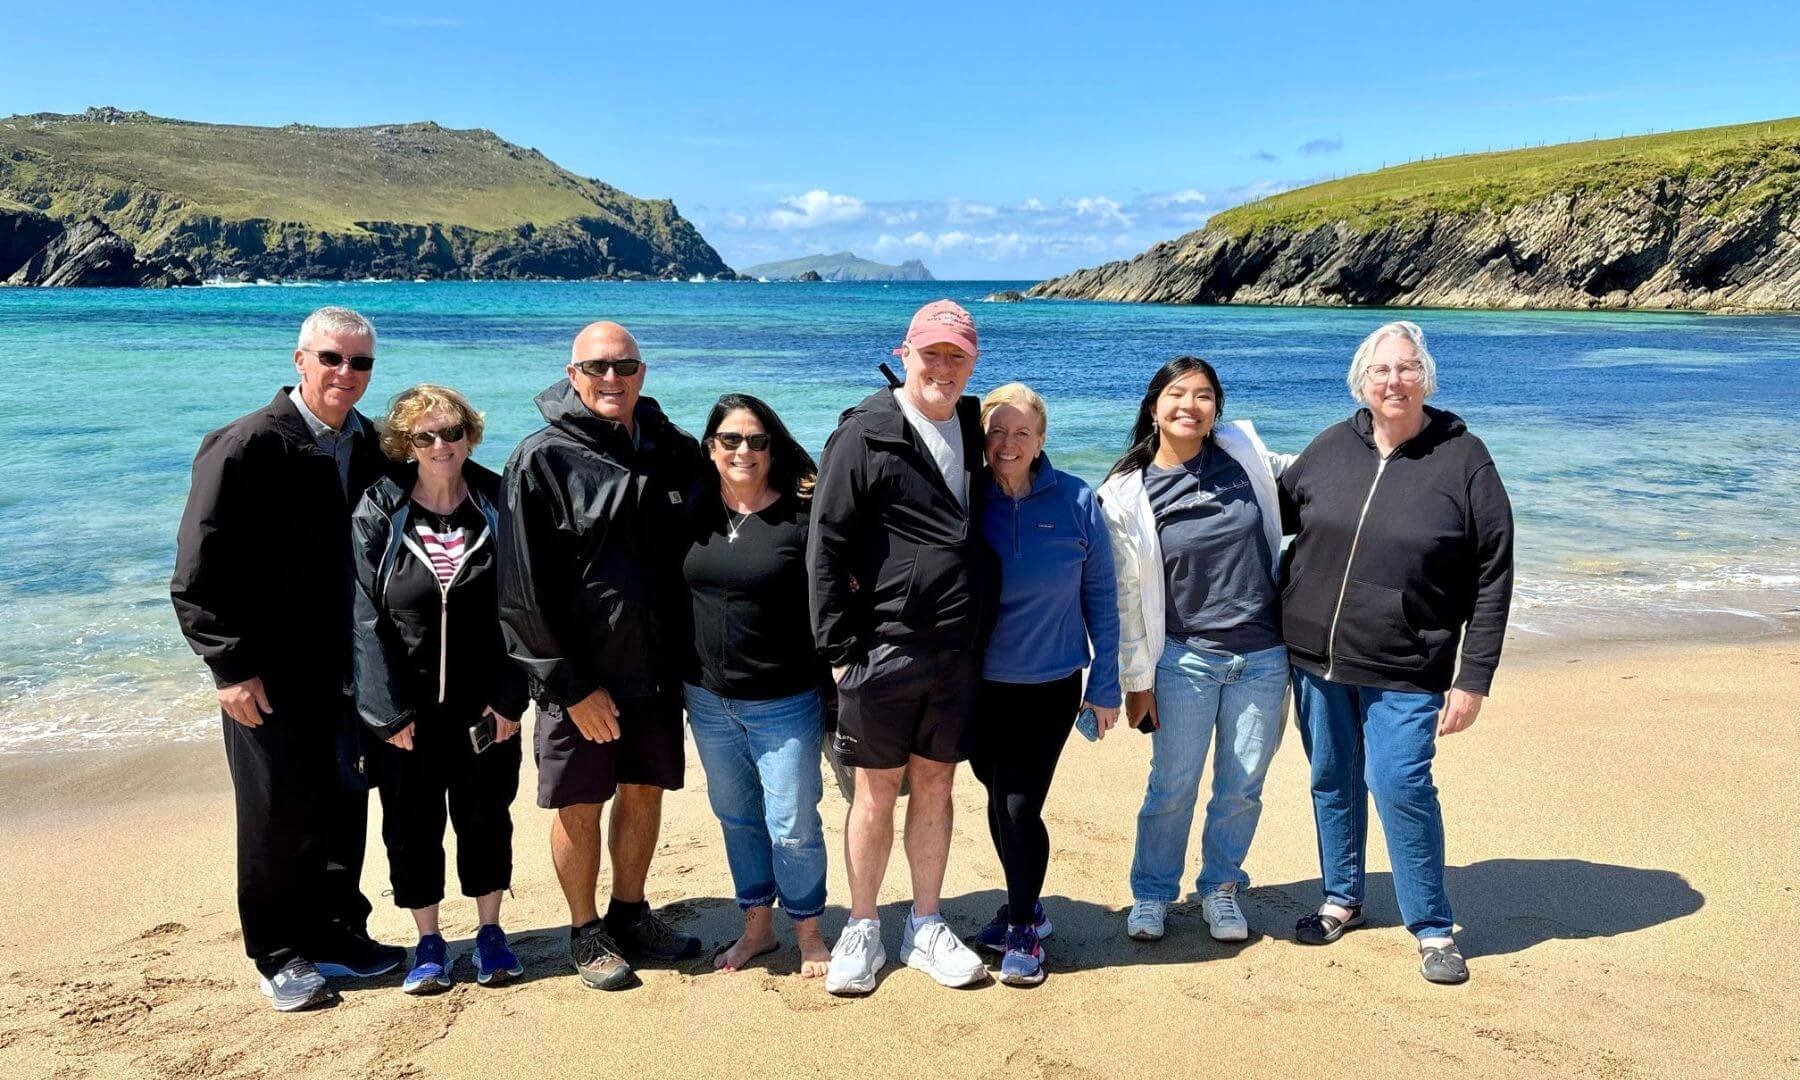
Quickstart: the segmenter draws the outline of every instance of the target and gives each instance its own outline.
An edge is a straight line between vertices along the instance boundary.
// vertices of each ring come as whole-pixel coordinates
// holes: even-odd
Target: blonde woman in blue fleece
[[[1039,899],[1047,869],[1050,841],[1041,813],[1060,755],[1080,708],[1093,707],[1100,734],[1115,724],[1122,701],[1118,677],[1118,611],[1110,539],[1092,490],[1081,479],[1053,468],[1043,452],[1048,424],[1042,397],[1021,383],[997,387],[984,400],[981,417],[992,484],[983,515],[983,532],[1000,565],[1001,590],[997,623],[985,653],[971,766],[988,791],[988,825],[1006,877],[1007,901],[975,939],[978,947],[1002,954],[1001,983],[1032,986],[1044,980],[1042,940],[1052,929]],[[1082,675],[1093,657],[1084,692]]]

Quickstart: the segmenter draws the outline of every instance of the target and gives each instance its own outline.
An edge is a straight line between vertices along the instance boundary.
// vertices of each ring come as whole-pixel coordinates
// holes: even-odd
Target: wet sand
[[[343,986],[339,1005],[308,1014],[277,1015],[264,1004],[242,951],[232,893],[232,814],[222,752],[215,741],[145,750],[0,757],[0,895],[11,918],[0,943],[0,1076],[16,1077],[834,1076],[1106,1077],[1192,1075],[1754,1077],[1800,1073],[1800,967],[1785,931],[1800,922],[1800,805],[1794,778],[1800,762],[1800,640],[1753,644],[1540,650],[1505,666],[1477,727],[1440,743],[1437,773],[1447,812],[1451,891],[1474,980],[1460,989],[1426,985],[1395,909],[1378,828],[1371,837],[1371,925],[1322,950],[1289,941],[1293,919],[1316,904],[1320,890],[1303,754],[1290,727],[1272,770],[1245,903],[1253,939],[1224,946],[1207,937],[1195,897],[1174,907],[1163,942],[1137,945],[1122,936],[1134,818],[1147,767],[1149,741],[1121,729],[1096,746],[1072,737],[1047,811],[1054,850],[1044,904],[1056,925],[1046,985],[945,991],[920,973],[891,965],[870,999],[836,1000],[797,974],[790,927],[776,917],[786,948],[739,974],[713,974],[708,963],[645,972],[642,987],[614,995],[585,990],[566,966],[566,913],[547,860],[548,814],[530,805],[531,777],[515,810],[517,875],[504,920],[528,969],[521,985],[480,989],[464,956],[474,929],[473,903],[454,898],[444,913],[459,983],[444,996],[414,1000],[397,991],[399,975]],[[731,941],[739,919],[699,766],[691,751],[687,789],[670,796],[649,895],[669,919],[715,946]],[[972,934],[1000,902],[1000,873],[986,834],[979,785],[962,770],[945,910],[959,933]],[[386,899],[386,861],[372,832],[365,878],[378,938],[411,944],[411,918]],[[832,860],[828,937],[845,920],[841,801],[828,785],[824,811]],[[908,886],[897,844],[882,916],[890,958],[897,950]]]

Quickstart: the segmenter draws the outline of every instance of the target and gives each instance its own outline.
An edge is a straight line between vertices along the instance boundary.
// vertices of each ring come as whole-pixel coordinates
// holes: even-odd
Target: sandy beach
[[[1318,901],[1318,870],[1302,750],[1290,726],[1270,777],[1245,906],[1254,935],[1240,947],[1211,942],[1193,899],[1173,909],[1164,941],[1140,946],[1122,935],[1134,817],[1147,769],[1148,740],[1122,728],[1097,746],[1072,739],[1047,810],[1055,850],[1044,903],[1055,925],[1045,986],[944,991],[920,973],[890,965],[872,998],[838,1001],[795,974],[791,929],[766,968],[716,975],[707,963],[645,972],[641,988],[611,995],[583,989],[566,964],[566,914],[547,859],[548,814],[530,804],[530,777],[515,808],[517,873],[504,920],[528,969],[522,984],[483,990],[460,958],[454,990],[429,1000],[402,996],[398,976],[344,985],[340,1004],[311,1014],[277,1015],[263,1003],[241,949],[232,892],[232,816],[222,751],[215,741],[141,751],[0,757],[0,893],[10,920],[0,948],[0,1074],[9,1077],[833,1076],[1096,1077],[1190,1075],[1756,1077],[1800,1072],[1800,966],[1785,934],[1799,919],[1800,806],[1793,777],[1800,760],[1800,640],[1766,643],[1544,653],[1506,665],[1477,727],[1440,744],[1437,775],[1447,810],[1451,891],[1474,980],[1460,989],[1424,984],[1395,910],[1378,833],[1371,841],[1371,926],[1324,950],[1289,941],[1293,919]],[[739,925],[718,832],[692,750],[686,790],[670,795],[649,897],[673,922],[719,946]],[[980,786],[961,772],[946,914],[970,935],[999,903],[1000,873],[983,824]],[[412,944],[411,919],[386,898],[386,861],[372,833],[365,878],[378,938]],[[827,936],[843,925],[842,802],[828,788],[824,810],[833,858]],[[908,886],[898,854],[883,896],[889,955],[897,949]],[[466,954],[474,928],[473,903],[456,898],[445,910],[453,954]]]

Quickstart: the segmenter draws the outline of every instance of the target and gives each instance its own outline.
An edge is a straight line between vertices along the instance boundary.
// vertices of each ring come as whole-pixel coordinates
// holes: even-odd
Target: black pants
[[[338,738],[346,706],[335,701],[306,707],[276,699],[277,710],[252,729],[223,716],[226,757],[235,793],[237,836],[237,896],[245,950],[263,975],[272,975],[293,958],[328,959],[340,952],[346,935],[364,933],[371,906],[360,890],[367,823],[367,792],[345,787],[338,764]]]
[[[442,902],[445,888],[444,834],[447,820],[454,828],[457,840],[457,872],[463,895],[473,898],[510,887],[512,870],[512,823],[509,809],[518,789],[522,756],[520,735],[475,754],[467,732],[479,715],[452,710],[425,715],[414,724],[414,748],[410,751],[387,745],[379,747],[375,772],[383,811],[382,834],[388,857],[394,902],[400,907],[414,910]]]
[[[1062,750],[1070,732],[1081,700],[1082,676],[1079,671],[1056,681],[1037,684],[1014,684],[983,680],[978,691],[972,769],[988,790],[988,819],[991,835],[1005,874],[1009,923],[1020,926],[1032,923],[1048,866],[1049,838],[1041,813]]]

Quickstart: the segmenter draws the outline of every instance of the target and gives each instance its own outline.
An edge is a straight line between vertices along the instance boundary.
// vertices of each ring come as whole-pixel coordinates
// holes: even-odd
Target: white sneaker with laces
[[[954,988],[968,986],[985,978],[987,974],[983,961],[950,928],[940,914],[916,920],[909,912],[901,948],[902,961],[908,966],[925,972],[941,985]]]
[[[1231,883],[1216,887],[1203,897],[1202,912],[1214,940],[1230,942],[1247,940],[1249,933],[1249,927],[1236,898],[1237,884]]]
[[[833,946],[825,981],[826,991],[833,994],[867,994],[875,988],[877,974],[888,960],[880,938],[879,920],[851,918]]]
[[[1136,900],[1133,905],[1128,917],[1127,932],[1130,938],[1141,941],[1150,941],[1159,940],[1164,936],[1166,914],[1168,906],[1167,902],[1152,900]]]

